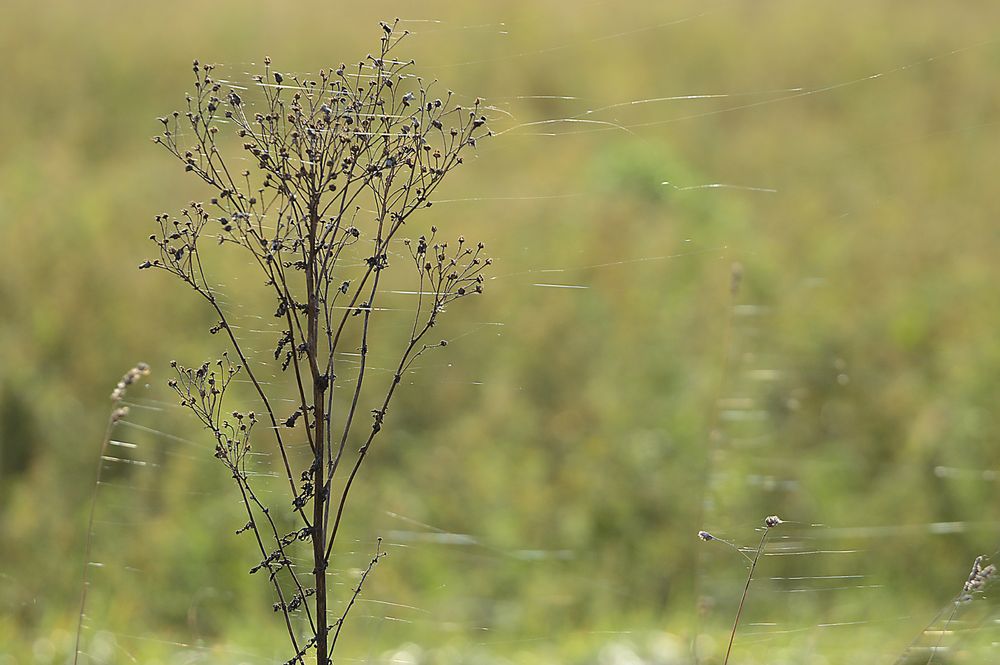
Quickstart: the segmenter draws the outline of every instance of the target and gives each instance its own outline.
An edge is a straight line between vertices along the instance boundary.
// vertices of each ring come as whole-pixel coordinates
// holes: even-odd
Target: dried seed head
[[[958,602],[963,603],[970,602],[975,594],[982,591],[995,574],[996,568],[993,564],[983,565],[986,560],[986,556],[978,556],[975,560],[969,576],[963,587],[963,591],[958,598]]]
[[[141,362],[128,371],[117,384],[110,397],[113,402],[119,402],[124,398],[127,388],[138,380],[140,377],[148,375],[150,371],[148,364]],[[117,419],[112,419],[117,423]]]

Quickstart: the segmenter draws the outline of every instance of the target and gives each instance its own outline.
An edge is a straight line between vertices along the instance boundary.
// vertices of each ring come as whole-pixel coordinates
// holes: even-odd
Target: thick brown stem
[[[320,313],[319,290],[320,277],[317,273],[316,240],[319,224],[318,197],[310,207],[309,258],[306,271],[307,305],[307,353],[312,376],[313,390],[314,428],[314,457],[312,473],[313,487],[313,523],[312,536],[317,626],[316,643],[316,665],[328,665],[330,661],[328,649],[327,596],[325,545],[326,533],[324,517],[328,494],[325,484],[325,459],[327,444],[324,394],[327,387],[326,377],[320,375],[318,357],[318,334]]]
[[[325,468],[319,451],[316,458],[314,473],[314,484],[315,490],[313,524],[313,539],[312,537],[316,599],[317,631],[316,637],[317,665],[328,665],[329,661],[327,642],[328,631],[327,618],[327,596],[325,550],[325,528],[323,516],[326,502],[325,498],[326,492],[324,488],[325,481],[324,474]],[[317,419],[317,430],[322,428],[322,420]],[[316,400],[317,405],[322,405],[322,398]]]

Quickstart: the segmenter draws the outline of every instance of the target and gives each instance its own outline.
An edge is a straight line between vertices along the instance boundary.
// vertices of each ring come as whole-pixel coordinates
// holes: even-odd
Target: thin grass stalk
[[[730,635],[729,641],[723,665],[728,665],[729,660],[742,612],[746,601],[753,576],[756,566],[769,534],[770,528],[766,527],[751,562],[748,574]]]
[[[124,375],[111,395],[113,405],[109,414],[96,466],[94,492],[91,498],[84,549],[82,579],[73,658],[73,665],[78,665],[83,624],[90,581],[91,557],[97,502],[106,454],[115,425],[128,414],[128,407],[121,405],[126,389],[139,378],[149,373],[149,367],[144,363],[139,363]]]

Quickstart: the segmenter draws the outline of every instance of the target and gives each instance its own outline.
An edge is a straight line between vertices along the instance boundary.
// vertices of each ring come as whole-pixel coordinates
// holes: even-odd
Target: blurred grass
[[[886,587],[839,600],[764,593],[754,600],[762,617],[815,624],[827,617],[908,618],[860,626],[847,641],[812,630],[786,648],[765,641],[757,662],[828,662],[879,661],[899,651],[962,581],[973,556],[997,549],[996,484],[973,476],[998,466],[996,394],[1000,369],[996,174],[1000,6],[993,3],[792,2],[570,3],[560,0],[483,5],[440,2],[347,9],[330,3],[10,2],[0,25],[5,101],[0,107],[0,579],[0,662],[55,662],[63,657],[75,610],[84,511],[109,388],[139,358],[153,364],[157,398],[169,358],[198,361],[219,351],[203,332],[211,318],[172,283],[137,273],[155,212],[180,208],[199,188],[149,143],[157,116],[180,105],[192,58],[226,63],[238,74],[269,53],[286,71],[308,71],[366,54],[384,17],[424,18],[406,48],[421,72],[465,96],[483,95],[516,117],[495,119],[498,129],[622,102],[674,95],[821,89],[619,107],[590,117],[628,125],[655,123],[627,132],[576,125],[523,127],[484,144],[440,198],[484,198],[438,205],[424,223],[488,240],[500,278],[455,320],[504,323],[474,328],[396,409],[397,441],[381,449],[355,517],[359,561],[380,532],[402,528],[384,509],[480,539],[495,550],[462,552],[428,545],[392,555],[378,570],[372,595],[432,610],[424,623],[360,622],[350,652],[376,655],[407,640],[528,662],[590,662],[610,638],[599,631],[670,631],[685,652],[690,632],[703,631],[721,642],[743,571],[731,552],[705,548],[692,535],[701,527],[752,539],[751,525],[767,514],[840,528],[968,522],[959,534],[877,535],[854,567]],[[103,571],[92,597],[91,650],[109,649],[105,662],[166,660],[184,644],[239,648],[278,658],[266,597],[245,575],[249,555],[227,534],[237,522],[221,470],[197,459],[167,458],[157,474],[124,478],[144,491],[104,497],[99,546],[144,571],[140,582],[118,569]],[[720,419],[719,397],[748,397],[767,417],[759,424]],[[759,315],[730,317],[730,265],[745,266],[740,304],[766,307]],[[200,436],[186,418],[151,413],[143,423],[188,439]],[[778,189],[778,193],[670,189],[663,180],[681,187],[717,182]],[[568,550],[574,557],[530,563],[501,553],[525,549]],[[695,582],[716,598],[713,610],[696,622]],[[766,384],[746,378],[750,369],[777,369],[779,380]],[[531,286],[549,280],[589,286],[572,291]],[[769,562],[775,575],[815,564]],[[720,424],[711,463],[707,452],[713,418]],[[531,95],[568,95],[580,100],[518,99]],[[155,450],[163,439],[134,432]],[[974,472],[949,478],[937,466]],[[731,325],[732,361],[723,371]]]

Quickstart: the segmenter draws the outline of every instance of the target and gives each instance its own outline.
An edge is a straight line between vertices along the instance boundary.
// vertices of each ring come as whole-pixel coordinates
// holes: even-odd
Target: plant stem
[[[309,254],[306,271],[307,307],[307,351],[313,387],[314,439],[313,481],[313,522],[312,537],[316,603],[317,630],[316,639],[316,665],[328,665],[330,658],[328,650],[327,595],[325,545],[325,516],[328,493],[325,478],[325,461],[327,442],[324,392],[327,388],[325,377],[321,377],[317,355],[318,351],[318,336],[320,312],[316,239],[319,226],[318,197],[310,203],[310,221],[308,250]],[[302,408],[304,417],[307,412],[307,405],[303,403]]]
[[[90,557],[91,552],[93,528],[95,519],[96,507],[104,456],[110,439],[112,430],[116,421],[115,417],[116,405],[109,416],[105,434],[102,440],[95,478],[95,490],[91,502],[85,546],[80,604],[73,660],[73,665],[77,665],[80,652],[80,645],[82,634],[82,628],[89,585]]]
[[[754,556],[752,560],[747,578],[733,625],[723,665],[728,665],[729,660],[742,611],[745,603],[756,566],[770,531],[769,527],[765,527],[763,535],[758,545]]]

